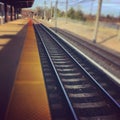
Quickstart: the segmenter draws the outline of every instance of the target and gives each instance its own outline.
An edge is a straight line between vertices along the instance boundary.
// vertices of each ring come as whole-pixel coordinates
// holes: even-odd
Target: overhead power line
[[[72,6],[82,3],[80,4],[85,3],[91,2],[96,0],[83,0],[79,1],[81,0],[78,1],[69,3],[69,6]]]

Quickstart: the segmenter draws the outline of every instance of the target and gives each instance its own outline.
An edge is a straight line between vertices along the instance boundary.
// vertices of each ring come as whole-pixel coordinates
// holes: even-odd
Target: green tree
[[[58,17],[63,17],[64,15],[64,11],[62,11],[59,9],[57,9],[57,13]]]
[[[72,8],[70,8],[67,14],[69,18],[70,17],[71,19],[75,19],[75,10]]]
[[[85,21],[87,19],[84,17],[84,13],[80,10],[77,10],[77,11],[72,8],[70,8],[68,12],[68,17],[70,17],[72,19],[82,20]]]
[[[75,13],[75,18],[78,20],[82,20],[84,16],[82,11],[81,10],[77,10]]]
[[[62,12],[59,14],[59,17],[64,17],[65,16],[65,12],[64,11],[60,11]]]

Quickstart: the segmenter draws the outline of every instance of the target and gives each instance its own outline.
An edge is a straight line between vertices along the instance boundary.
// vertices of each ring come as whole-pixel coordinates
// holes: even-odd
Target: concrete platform
[[[18,20],[1,25],[0,26],[0,120],[5,120],[2,118],[4,118],[6,110],[10,96],[11,91],[13,86],[14,81],[16,72],[20,57],[23,46],[24,41],[25,39],[27,28],[27,24],[28,20],[26,19],[20,19],[22,20]]]
[[[2,33],[3,38],[5,36],[7,37],[5,39],[9,41],[9,42],[1,47],[0,54],[0,65],[2,65],[2,69],[0,66],[0,77],[1,81],[0,88],[0,120],[50,120],[51,118],[46,92],[43,76],[42,71],[36,40],[34,30],[32,25],[32,21],[29,21],[29,22],[27,26],[26,24],[29,20],[25,19],[24,20],[20,20],[16,21],[6,24],[7,26],[3,25],[4,26],[4,31],[5,35],[3,34]],[[8,25],[13,27],[8,30],[7,27]],[[5,31],[5,26],[8,31],[8,35]],[[17,33],[17,31],[21,31]],[[0,29],[1,31],[1,26]]]

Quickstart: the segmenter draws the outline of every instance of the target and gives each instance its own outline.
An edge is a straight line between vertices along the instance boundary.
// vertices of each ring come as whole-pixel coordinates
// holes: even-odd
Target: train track
[[[49,102],[51,114],[52,120],[58,120],[59,117],[59,120],[74,120],[73,116],[72,116],[71,112],[67,106],[68,106],[64,95],[61,89],[58,88],[60,88],[59,81],[58,83],[57,78],[52,67],[47,54],[42,43],[42,41],[40,41],[40,39],[38,35],[39,34],[36,34],[38,46],[40,57],[40,58],[42,65],[45,81],[47,91]]]
[[[119,69],[120,71],[120,64],[119,59],[120,61],[120,56],[116,56],[116,55],[109,52],[103,49],[102,49],[99,47],[89,42],[84,41],[79,38],[79,39],[73,35],[66,31],[59,30],[59,34],[60,33],[66,37],[71,39],[75,42],[81,46],[82,46],[90,51],[91,51],[95,54],[100,57],[110,65]]]
[[[71,118],[73,120],[89,120],[87,119],[96,120],[113,120],[111,119],[117,120],[119,119],[120,109],[120,95],[118,94],[120,91],[119,87],[111,81],[111,79],[94,66],[87,60],[81,55],[68,45],[66,44],[59,38],[44,26],[41,23],[40,25],[36,24],[34,24],[37,35],[38,41],[38,46],[40,51],[40,55],[44,73],[45,81],[46,79],[46,84],[50,106],[52,116],[53,120],[57,119],[61,116],[61,120],[66,120]],[[61,113],[60,111],[56,112],[54,108],[59,108],[60,106]],[[61,115],[61,114],[63,110],[65,115]],[[53,106],[54,101],[57,107]]]
[[[99,46],[87,40],[87,41],[83,38],[78,37],[80,36],[74,35],[74,34],[69,32],[65,30],[58,29],[57,32],[64,37],[70,42],[75,45],[79,46],[79,49],[84,52],[89,56],[92,58],[94,58],[94,60],[103,66],[109,71],[119,78],[120,78],[119,72],[120,70],[120,55],[110,52],[102,47]],[[54,28],[53,30],[55,30]]]

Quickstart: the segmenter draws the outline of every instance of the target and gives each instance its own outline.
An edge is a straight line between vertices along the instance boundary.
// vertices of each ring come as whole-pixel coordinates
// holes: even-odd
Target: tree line
[[[95,19],[95,15],[87,14],[86,14],[81,10],[79,10],[81,9],[77,10],[71,7],[67,12],[67,17],[75,20],[86,21],[94,21]],[[34,10],[36,11],[35,14],[36,15],[41,18],[44,19],[44,11],[46,15],[46,19],[50,20],[48,19],[54,18],[54,15],[55,9],[53,6],[50,10],[50,8],[43,9],[45,8],[38,7]],[[109,15],[103,16],[105,15],[101,15],[100,20],[100,21],[113,22],[118,22],[120,21],[120,17],[117,17],[117,18],[113,16]],[[65,17],[66,13],[66,12],[59,9],[57,9],[57,17]]]
[[[35,11],[37,12],[35,12],[38,17],[44,18],[44,11],[46,15],[47,20],[48,19],[51,19],[49,18],[54,17],[55,8],[53,6],[52,9],[48,8],[45,9],[40,7],[37,7]],[[84,13],[83,14],[82,10],[75,10],[74,8],[70,8],[67,12],[67,16],[72,19],[81,20],[85,20]],[[61,11],[60,9],[57,9],[57,17],[65,17],[65,13],[66,15],[65,11]]]

